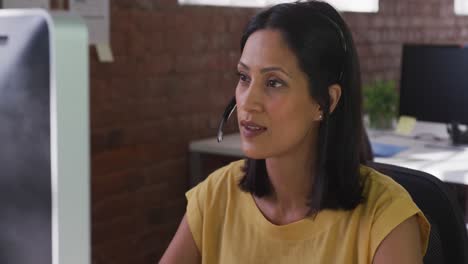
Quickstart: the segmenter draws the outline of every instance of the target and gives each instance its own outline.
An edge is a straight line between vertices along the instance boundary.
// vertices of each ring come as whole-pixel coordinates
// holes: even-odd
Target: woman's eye
[[[248,82],[249,81],[249,77],[246,75],[242,73],[238,73],[238,74],[240,81],[244,82]]]
[[[276,88],[281,86],[284,84],[280,81],[275,79],[271,79],[267,81],[267,86],[270,87]]]

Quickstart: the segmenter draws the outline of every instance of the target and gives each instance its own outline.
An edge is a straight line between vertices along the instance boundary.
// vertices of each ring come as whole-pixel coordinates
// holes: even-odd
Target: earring
[[[323,115],[321,114],[320,113],[319,120],[321,121],[323,119]]]

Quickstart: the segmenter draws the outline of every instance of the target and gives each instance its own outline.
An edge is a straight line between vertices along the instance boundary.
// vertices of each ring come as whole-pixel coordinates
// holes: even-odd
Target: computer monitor
[[[400,115],[407,115],[415,117],[419,120],[423,121],[443,123],[449,124],[454,122],[462,124],[468,124],[468,48],[454,45],[410,45],[406,44],[403,48],[401,75],[399,111]]]
[[[52,16],[44,10],[6,10],[0,10],[0,263],[5,264],[70,264],[90,264],[90,206],[89,177],[90,171],[89,152],[88,45],[86,28],[79,18],[59,14]]]

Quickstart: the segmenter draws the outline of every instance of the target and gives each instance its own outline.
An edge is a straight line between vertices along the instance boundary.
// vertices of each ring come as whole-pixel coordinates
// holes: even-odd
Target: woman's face
[[[253,33],[247,40],[238,65],[239,79],[236,89],[237,115],[242,142],[242,149],[247,158],[262,159],[281,156],[303,150],[308,152],[314,143],[321,113],[319,105],[314,101],[310,95],[307,75],[300,69],[298,61],[294,53],[290,50],[279,31],[275,30],[260,30]]]

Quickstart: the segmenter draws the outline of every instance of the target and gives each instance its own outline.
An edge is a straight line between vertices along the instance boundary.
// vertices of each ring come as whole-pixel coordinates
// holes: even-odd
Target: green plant
[[[396,115],[396,110],[398,101],[398,97],[396,89],[395,81],[389,81],[377,80],[372,83],[368,84],[363,87],[364,103],[364,110],[369,116],[370,126],[376,128],[390,128],[392,124],[393,119]]]

